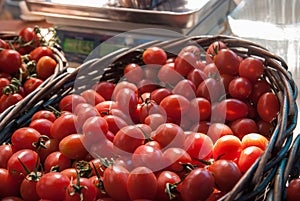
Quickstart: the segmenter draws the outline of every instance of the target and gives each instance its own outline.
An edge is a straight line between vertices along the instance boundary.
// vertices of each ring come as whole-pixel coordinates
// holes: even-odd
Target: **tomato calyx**
[[[50,105],[46,107],[48,108],[47,109],[52,112],[55,116],[57,118],[61,116],[62,112],[61,112],[54,107]]]
[[[39,159],[37,160],[35,164],[34,169],[33,171],[30,171],[28,167],[24,164],[20,158],[19,157],[17,158],[20,163],[24,169],[27,174],[28,175],[24,178],[26,179],[37,182],[40,178],[42,175],[42,173],[38,171],[39,167]]]
[[[73,177],[70,181],[70,185],[73,191],[72,192],[69,188],[68,191],[69,195],[72,196],[76,196],[74,195],[79,194],[80,200],[83,201],[84,199],[82,191],[82,189],[88,189],[87,186],[81,185],[80,184],[80,174],[78,170],[77,173],[77,177],[75,185],[73,182]]]
[[[89,162],[82,160],[77,162],[76,163],[76,167],[78,174],[79,177],[87,177],[87,178],[91,176],[92,176],[92,168]]]
[[[48,148],[46,147],[45,142],[50,139],[49,137],[45,135],[41,135],[41,137],[40,135],[37,142],[33,142],[32,144],[36,149],[38,152],[41,148],[46,149]]]

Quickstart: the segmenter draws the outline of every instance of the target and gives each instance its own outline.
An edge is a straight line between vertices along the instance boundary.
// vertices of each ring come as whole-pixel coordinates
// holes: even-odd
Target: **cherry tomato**
[[[138,98],[135,92],[135,91],[132,90],[128,88],[125,88],[118,90],[118,93],[116,93],[115,98],[117,104],[120,110],[124,112],[125,114],[129,114],[134,110],[137,108],[138,102]]]
[[[0,97],[3,93],[3,89],[10,84],[10,80],[6,78],[0,78]]]
[[[153,129],[151,130],[156,130],[160,125],[166,123],[166,116],[161,114],[151,114],[149,115],[145,118],[144,123],[148,125]]]
[[[105,100],[111,100],[113,92],[115,88],[115,84],[110,82],[102,81],[104,82],[100,82],[94,85],[92,88],[93,89],[99,93],[102,97],[104,97]]]
[[[211,115],[211,105],[210,101],[205,98],[201,97],[197,97],[197,98],[192,99],[190,103],[190,107],[189,109],[188,116],[191,121],[196,123],[202,121],[209,120],[209,119]]]
[[[161,101],[160,105],[166,112],[168,117],[175,120],[175,121],[179,120],[180,121],[188,111],[190,106],[189,100],[183,96],[175,94],[173,94],[166,97]]]
[[[21,181],[20,178],[16,178],[16,177],[9,173],[9,170],[4,168],[0,168],[0,196],[2,201],[6,196],[18,196],[19,198],[19,191],[21,183],[22,179]]]
[[[23,149],[29,149],[34,150],[38,147],[35,147],[34,143],[38,142],[39,139],[41,135],[38,131],[32,128],[28,127],[21,127],[14,132],[11,137],[11,141],[13,145],[13,149],[17,151]]]
[[[43,80],[47,79],[49,77],[54,74],[55,70],[57,66],[57,64],[56,60],[49,56],[42,56],[38,61],[36,66],[36,70],[38,78],[42,79]]]
[[[286,191],[286,200],[289,201],[295,201],[300,199],[300,178],[295,178],[297,179],[294,179],[289,183],[287,188]]]
[[[37,119],[47,119],[52,122],[54,122],[56,119],[56,117],[54,113],[48,110],[40,110],[38,111],[34,114],[33,115],[31,119],[31,121],[33,121]]]
[[[133,63],[129,63],[131,64],[127,64],[124,69],[124,75],[127,81],[134,83],[136,83],[140,81],[141,79],[142,81],[143,75],[143,70],[140,65]]]
[[[145,137],[143,131],[138,127],[133,125],[129,125],[122,128],[117,132],[113,141],[114,147],[118,153],[123,154],[129,153],[133,153],[137,147],[144,144],[145,140]]]
[[[135,167],[144,166],[152,170],[152,171],[156,171],[160,170],[164,168],[163,155],[161,150],[156,147],[145,145],[140,145],[140,146],[136,148],[132,156],[132,162]]]
[[[262,75],[264,71],[264,66],[262,61],[256,58],[252,57],[247,57],[240,62],[239,69],[239,76],[244,77],[251,81],[252,82],[256,82]]]
[[[4,40],[0,39],[0,48],[7,49],[9,49],[9,44]]]
[[[258,131],[257,125],[255,121],[253,119],[247,118],[242,118],[235,120],[230,123],[230,127],[234,134],[240,138],[241,140],[243,136],[250,133],[257,133]]]
[[[106,121],[107,122],[109,131],[110,131],[114,134],[115,134],[122,128],[126,126],[128,126],[127,122],[120,117],[119,116],[111,115],[107,115],[103,117]]]
[[[62,154],[63,153],[59,151],[55,151],[51,153],[45,158],[44,165],[44,170],[45,172],[56,171],[58,172],[71,167],[71,159],[66,156]]]
[[[219,115],[223,117],[225,117],[225,119],[229,121],[233,121],[238,119],[240,118],[247,117],[248,113],[248,105],[244,102],[240,100],[233,98],[229,98],[221,101],[217,106],[217,110]]]
[[[206,79],[199,84],[197,90],[196,88],[196,93],[197,97],[202,97],[213,102],[219,101],[220,97],[223,97],[225,94],[225,90],[222,82],[211,77],[210,77]]]
[[[44,56],[48,56],[52,58],[53,58],[53,52],[51,48],[47,46],[40,46],[38,47],[37,47],[29,53],[31,59],[36,61],[37,62],[38,62],[40,58]]]
[[[70,94],[62,98],[59,104],[59,110],[62,111],[67,111],[72,112],[78,104],[82,103],[86,103],[86,101],[82,96],[75,94]]]
[[[274,93],[270,92],[265,92],[267,93],[262,94],[258,101],[257,106],[257,111],[261,119],[265,120],[263,121],[271,122],[276,119],[278,112],[279,114],[280,106],[279,101],[277,97]]]
[[[76,123],[76,127],[79,133],[80,132],[81,132],[83,124],[84,124],[86,120],[92,117],[95,117],[100,116],[100,115],[97,109],[91,105],[87,104],[87,106],[82,107],[81,108],[82,104],[80,104],[76,106],[75,111],[77,112],[73,112],[77,115]]]
[[[223,159],[236,161],[239,157],[242,149],[242,144],[239,138],[233,135],[225,135],[217,140],[213,146],[213,156],[214,160]]]
[[[183,201],[196,201],[194,200],[202,201],[206,201],[207,198],[213,193],[214,189],[214,182],[215,184],[214,178],[211,172],[210,173],[207,169],[201,168],[195,168],[195,169],[191,171],[188,175],[183,181],[180,188],[181,198],[182,196]]]
[[[187,76],[192,70],[196,68],[197,64],[197,56],[195,56],[195,54],[191,52],[186,52],[186,51],[182,53],[181,53],[176,57],[175,62],[174,69],[183,76]]]
[[[20,194],[23,200],[26,201],[39,201],[40,199],[36,191],[36,186],[37,182],[39,179],[42,173],[40,172],[34,172],[30,174],[33,174],[34,176],[29,175],[28,174],[26,178],[24,178],[20,186]]]
[[[214,144],[216,141],[217,140],[221,137],[227,135],[232,135],[234,134],[232,130],[227,124],[221,123],[212,123],[209,127],[208,132],[207,130],[207,134],[212,140]]]
[[[20,68],[22,63],[22,59],[20,54],[18,51],[10,49],[5,49],[0,52],[0,72],[12,74],[12,73],[16,73],[19,69]]]
[[[227,48],[226,44],[224,42],[220,41],[216,41],[212,43],[211,43],[206,51],[206,62],[209,63],[213,62],[214,55],[215,56],[218,52],[219,50]]]
[[[60,140],[52,138],[51,138],[44,143],[44,147],[41,147],[38,151],[38,152],[41,162],[45,162],[44,161],[49,154],[51,153],[59,150],[59,144]]]
[[[208,78],[208,76],[201,70],[196,68],[194,69],[190,72],[189,73],[187,76],[187,79],[193,82],[196,88],[197,88],[202,81]]]
[[[4,112],[5,110],[11,106],[15,105],[16,104],[24,98],[18,93],[13,93],[15,94],[9,94],[7,95],[3,94],[0,98],[0,113]]]
[[[72,181],[72,183],[67,187],[64,201],[95,201],[96,199],[97,191],[96,187],[89,178],[77,178]]]
[[[275,129],[273,124],[260,119],[259,121],[258,119],[257,125],[259,133],[263,135],[269,139],[271,136],[274,130]]]
[[[47,119],[36,119],[30,122],[29,127],[34,129],[40,133],[41,135],[45,135],[49,137],[52,137],[50,131],[51,125],[54,123]]]
[[[12,146],[9,144],[4,144],[0,145],[0,168],[7,168],[7,163],[9,159],[12,155],[13,153]]]
[[[155,197],[157,189],[157,179],[155,175],[152,170],[146,167],[137,167],[130,172],[128,176],[127,183],[127,188],[129,196],[131,200],[144,199],[146,199],[153,200]]]
[[[265,80],[258,80],[257,82],[253,83],[252,92],[249,97],[254,103],[257,103],[258,100],[263,93],[269,92],[271,91],[271,87],[269,83]]]
[[[185,149],[187,152],[192,158],[193,159],[204,159],[204,160],[208,159],[212,155],[213,143],[211,139],[206,135],[202,133],[192,133],[186,137],[184,144]]]
[[[38,78],[30,77],[32,78],[27,79],[23,85],[24,89],[25,95],[27,95],[34,91],[36,89],[43,83],[43,80]]]
[[[192,81],[185,79],[180,81],[175,85],[175,86],[172,91],[173,94],[176,94],[181,95],[190,100],[194,99],[196,96],[196,87]]]
[[[82,141],[83,135],[81,134],[70,134],[62,139],[59,144],[59,149],[62,154],[67,157],[71,159],[82,160],[84,159],[88,152],[87,151],[84,146]],[[76,147],[76,149],[73,148]]]
[[[76,119],[77,117],[73,114],[65,114],[67,115],[63,115],[56,119],[51,126],[50,131],[52,137],[60,140],[67,136],[67,135],[77,133],[76,124]]]
[[[226,73],[227,74],[237,75],[239,71],[239,68],[240,60],[237,54],[231,50],[227,48],[223,49],[220,49],[214,57],[213,60],[220,72],[220,74]]]
[[[247,147],[241,151],[240,157],[238,161],[238,166],[242,173],[245,173],[255,162],[263,153],[263,150],[261,148],[254,146],[250,146],[248,147]]]
[[[243,100],[249,97],[252,91],[252,83],[246,78],[242,77],[239,77],[232,79],[228,86],[228,91],[231,96],[231,97]]]
[[[171,171],[162,171],[157,178],[157,191],[156,193],[155,200],[166,201],[172,200],[171,199],[166,190],[168,184],[169,185],[175,184],[181,181],[180,177],[177,174]],[[170,192],[176,197],[174,198],[179,197],[179,194],[176,192]]]
[[[235,185],[240,179],[242,175],[236,163],[230,160],[221,160],[223,159],[213,162],[208,168],[208,170],[211,171],[214,177],[216,186],[218,189],[224,192],[229,192]]]
[[[106,168],[103,175],[103,184],[107,194],[112,198],[115,200],[130,200],[127,188],[127,184],[129,173],[127,169],[122,166],[117,165],[113,165]]]
[[[81,94],[81,95],[86,101],[88,103],[93,106],[94,106],[101,102],[105,101],[105,98],[102,96],[96,91],[92,89],[88,89],[84,91]]]
[[[151,95],[150,93],[151,100],[155,101],[157,104],[161,104],[159,103],[166,97],[172,94],[171,90],[167,88],[160,88],[158,89],[157,89],[152,92],[151,91]]]
[[[184,77],[179,73],[175,70],[175,64],[173,63],[168,63],[164,65],[159,69],[157,77],[161,82],[172,86],[176,85],[179,81],[184,79]]]
[[[64,200],[67,186],[71,183],[68,177],[58,172],[50,172],[45,174],[41,177],[37,183],[36,188],[37,193],[40,197],[42,199],[54,200],[58,201],[60,200]]]
[[[242,139],[242,149],[246,149],[244,148],[251,146],[256,146],[262,149],[263,150],[265,150],[269,142],[269,140],[265,137],[262,135],[258,133],[252,133],[245,135]]]
[[[192,159],[190,155],[187,152],[187,151],[181,148],[173,147],[172,147],[165,150],[164,149],[163,156],[165,162],[166,168],[166,169],[174,172],[182,176],[182,175],[184,168],[182,165],[183,164],[187,164],[192,163]]]
[[[142,58],[145,64],[156,64],[161,65],[165,64],[167,59],[167,55],[165,51],[162,48],[158,47],[148,47],[143,53]]]
[[[12,155],[8,161],[7,167],[10,174],[16,178],[21,179],[25,178],[28,173],[24,168],[23,165],[25,165],[26,166],[28,171],[31,172],[33,172],[38,166],[39,168],[39,158],[37,153],[36,152],[29,149],[23,149],[16,152]]]

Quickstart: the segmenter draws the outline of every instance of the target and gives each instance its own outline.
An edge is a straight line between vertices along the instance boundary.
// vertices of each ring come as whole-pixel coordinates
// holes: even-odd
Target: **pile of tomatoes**
[[[40,27],[24,27],[14,39],[10,40],[4,40],[0,39],[0,113],[1,113],[11,106],[22,100],[26,96],[32,92],[45,81],[48,77],[52,75],[57,65],[57,61],[54,59],[51,47],[56,39],[56,36],[52,35],[56,31],[51,30],[45,35],[42,35]],[[52,34],[51,39],[46,39],[46,35]]]
[[[242,58],[220,41],[215,41],[205,52],[194,44],[183,47],[177,56],[168,58],[166,51],[159,47],[150,47],[144,50],[142,57],[144,65],[133,63],[127,64],[124,68],[124,77],[118,84],[102,81],[78,94],[70,94],[62,98],[55,111],[41,110],[34,114],[28,127],[19,128],[12,134],[11,143],[0,146],[0,198],[9,197],[15,200],[45,201],[76,200],[98,201],[105,200],[117,201],[142,200],[181,200],[185,201],[206,200],[216,200],[231,191],[244,174],[266,149],[279,111],[279,102],[264,74],[265,66],[260,59],[253,57]]]

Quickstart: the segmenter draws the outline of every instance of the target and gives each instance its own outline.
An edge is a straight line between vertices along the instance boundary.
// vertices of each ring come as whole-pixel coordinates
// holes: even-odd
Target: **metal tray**
[[[158,6],[151,10],[130,8],[119,7],[113,4],[111,4],[112,0],[87,0],[83,1],[65,0],[25,0],[28,7],[31,12],[36,14],[43,15],[61,14],[75,16],[97,18],[131,22],[150,24],[166,25],[171,27],[188,28],[195,26],[205,16],[216,8],[225,3],[229,2],[225,0],[177,0],[165,1]]]

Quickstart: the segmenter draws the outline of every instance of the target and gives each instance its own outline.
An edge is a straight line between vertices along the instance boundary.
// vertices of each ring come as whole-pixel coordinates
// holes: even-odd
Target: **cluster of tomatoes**
[[[112,200],[116,201],[143,200],[181,200],[185,201],[204,200],[216,200],[231,190],[266,148],[279,110],[279,102],[269,83],[264,77],[264,66],[262,61],[253,57],[242,58],[220,41],[210,45],[205,53],[206,58],[201,57],[202,50],[195,45],[184,46],[176,57],[168,58],[164,49],[157,47],[149,47],[142,54],[144,66],[134,63],[127,64],[124,68],[124,77],[118,84],[102,81],[78,94],[71,94],[62,98],[57,107],[58,116],[47,110],[41,110],[34,114],[28,127],[19,128],[12,134],[11,143],[0,146],[0,198],[9,197],[16,200],[49,200],[54,201],[69,200]]]
[[[49,41],[46,41],[45,36],[41,34],[41,30],[37,27],[34,28],[30,27],[24,27],[14,39],[8,41],[0,39],[0,113],[4,111],[9,107],[17,103],[43,83],[43,81],[53,74],[58,62],[54,59],[52,50],[49,45]]]

